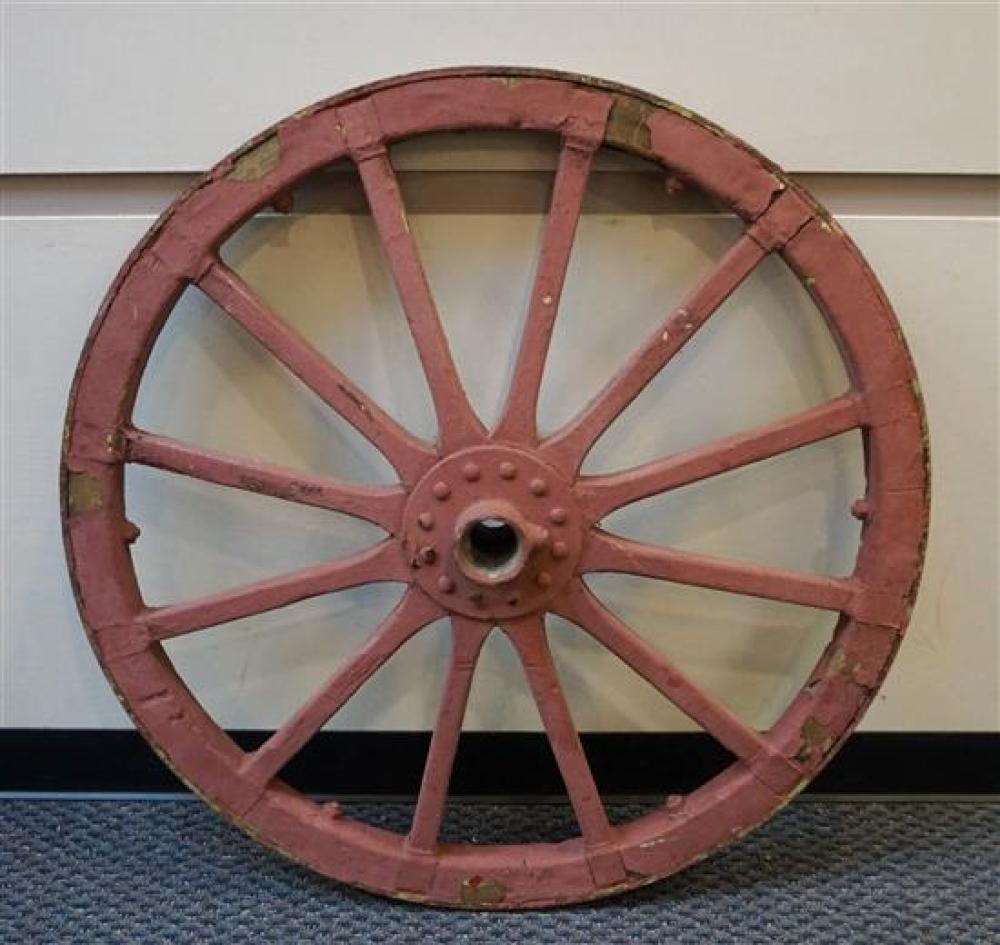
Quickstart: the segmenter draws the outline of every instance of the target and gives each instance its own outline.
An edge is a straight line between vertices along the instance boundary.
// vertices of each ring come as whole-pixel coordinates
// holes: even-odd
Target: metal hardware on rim
[[[62,506],[68,560],[80,611],[98,659],[135,724],[177,774],[218,811],[261,841],[328,876],[387,895],[447,906],[510,909],[579,901],[629,889],[675,872],[766,819],[811,779],[858,722],[892,662],[916,594],[929,515],[925,425],[914,369],[890,307],[857,249],[810,196],[743,143],[673,104],[607,82],[542,71],[483,68],[423,73],[344,93],[289,117],[217,165],[168,209],[130,256],[112,286],[86,344],[71,393],[63,451]],[[500,128],[549,132],[562,142],[543,244],[509,390],[496,428],[485,429],[461,385],[406,218],[388,148],[396,141],[433,131]],[[602,145],[640,155],[732,208],[746,223],[743,234],[582,411],[549,437],[540,437],[535,420],[540,385],[592,160]],[[356,164],[428,383],[439,432],[434,444],[410,434],[307,342],[220,260],[217,248],[238,226],[312,172],[345,156]],[[809,290],[838,342],[851,384],[843,395],[783,420],[616,474],[581,475],[581,464],[593,444],[764,258],[777,252]],[[379,450],[399,475],[395,486],[360,486],[203,449],[132,426],[132,409],[150,349],[182,290],[193,284]],[[854,572],[841,579],[769,568],[646,545],[604,532],[599,521],[626,504],[850,431],[864,438],[867,492],[854,510],[864,523]],[[150,608],[144,603],[132,564],[122,481],[129,462],[367,519],[390,536],[366,551],[191,601]],[[609,611],[582,579],[594,571],[632,574],[809,606],[840,614],[832,639],[801,691],[769,731],[756,731],[715,700]],[[185,688],[161,646],[162,641],[340,589],[386,580],[407,585],[403,598],[361,648],[256,751],[243,752]],[[426,625],[447,614],[453,627],[451,656],[411,828],[404,837],[360,823],[306,798],[279,780],[282,768],[386,660]],[[709,783],[625,825],[610,824],[559,682],[545,633],[544,614],[562,615],[626,663],[731,752],[734,763]],[[510,639],[523,666],[579,824],[580,837],[560,844],[476,845],[438,842],[450,775],[478,655],[496,627]]]

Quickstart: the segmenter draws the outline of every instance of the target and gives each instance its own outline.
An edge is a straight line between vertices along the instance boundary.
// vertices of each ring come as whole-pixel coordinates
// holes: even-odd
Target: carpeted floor
[[[387,901],[322,880],[257,846],[200,804],[186,800],[0,800],[0,942],[4,945],[73,943],[337,943],[412,945],[434,942],[552,945],[624,945],[792,943],[796,945],[958,943],[989,945],[1000,940],[1000,803],[870,803],[803,799],[749,837],[682,874],[635,893],[589,905],[535,913],[497,914],[436,910]],[[475,819],[480,840],[559,837],[569,821],[562,805],[457,805],[448,830],[458,834]],[[399,830],[407,826],[407,804],[352,804],[352,815]],[[624,805],[613,812],[619,818],[636,812]]]

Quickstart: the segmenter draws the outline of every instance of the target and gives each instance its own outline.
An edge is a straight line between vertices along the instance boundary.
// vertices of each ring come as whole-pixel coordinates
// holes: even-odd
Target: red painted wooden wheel
[[[809,781],[859,720],[894,657],[915,596],[928,518],[927,455],[923,416],[914,370],[890,307],[856,248],[819,206],[775,167],[729,135],[668,102],[606,83],[551,73],[482,69],[416,75],[346,93],[292,116],[224,160],[174,203],[134,251],[112,286],[86,344],[70,399],[63,463],[63,512],[69,564],[86,629],[107,676],[138,727],[172,768],[209,803],[250,834],[324,874],[380,893],[442,905],[516,908],[582,900],[625,890],[674,872],[761,822]],[[563,142],[543,246],[506,405],[494,430],[483,427],[462,388],[408,227],[387,144],[440,129],[502,129],[549,131]],[[555,434],[541,438],[535,425],[539,387],[589,169],[601,145],[638,154],[731,207],[747,224],[742,235],[589,404]],[[428,382],[439,430],[436,444],[405,431],[259,299],[216,254],[227,235],[310,173],[345,155],[356,163]],[[831,401],[770,425],[612,475],[581,475],[581,463],[595,441],[765,257],[779,252],[820,307],[845,361],[851,388]],[[133,427],[130,415],[150,349],[182,290],[193,283],[383,453],[398,474],[398,486],[367,488],[211,452]],[[598,522],[625,504],[855,429],[863,433],[867,494],[853,509],[864,522],[854,573],[840,579],[772,569],[649,546],[610,535]],[[370,550],[197,600],[154,607],[143,602],[130,555],[122,482],[130,462],[360,517],[383,527],[389,536]],[[756,731],[710,697],[608,610],[582,579],[591,571],[633,574],[825,609],[840,614],[832,639],[805,685],[771,729]],[[257,750],[244,753],[214,722],[181,681],[160,642],[343,588],[387,580],[408,585],[401,601],[358,652]],[[282,768],[405,641],[443,614],[451,616],[452,654],[411,830],[404,836],[350,820],[334,805],[319,806],[279,780]],[[730,768],[682,798],[624,825],[610,825],[557,678],[542,619],[547,612],[562,615],[635,670],[736,756]],[[477,656],[493,629],[507,634],[521,659],[579,824],[580,835],[566,842],[500,846],[439,843],[438,836],[452,765]]]

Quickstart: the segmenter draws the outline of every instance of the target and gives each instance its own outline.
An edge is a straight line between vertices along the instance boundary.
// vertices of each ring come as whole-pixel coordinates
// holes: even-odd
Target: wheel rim
[[[761,822],[809,782],[856,724],[884,677],[906,625],[916,591],[928,519],[927,451],[923,414],[912,364],[890,307],[854,245],[809,196],[741,142],[675,106],[621,86],[553,73],[483,69],[419,74],[346,93],[290,117],[220,163],[171,206],[131,255],[109,291],[84,350],[71,393],[63,454],[62,503],[68,562],[84,625],[107,676],[138,728],[179,776],[222,814],[262,841],[326,875],[388,895],[447,905],[512,908],[576,901],[621,891],[670,874]],[[484,428],[463,391],[408,227],[387,144],[434,130],[520,128],[559,134],[562,146],[539,264],[507,398],[495,429]],[[553,435],[540,439],[535,420],[542,374],[593,155],[603,145],[649,158],[732,208],[747,223],[743,235],[588,405]],[[360,174],[430,389],[439,432],[435,445],[408,433],[268,308],[217,256],[218,246],[244,221],[317,169],[343,156],[353,160]],[[851,384],[846,394],[784,420],[617,474],[580,475],[589,448],[740,283],[769,253],[779,253],[814,297],[840,347]],[[130,416],[149,351],[181,291],[193,283],[381,451],[399,475],[398,486],[357,486],[211,452],[133,428]],[[855,570],[846,578],[816,577],[649,546],[605,533],[597,523],[625,504],[855,429],[864,437],[867,492],[853,510],[863,523]],[[157,608],[144,605],[130,555],[123,486],[125,464],[142,464],[366,518],[390,535],[368,551],[197,600]],[[592,572],[625,573],[807,605],[841,614],[832,639],[805,685],[771,729],[758,733],[706,694],[612,614],[582,580]],[[245,754],[205,712],[164,655],[162,640],[374,580],[406,583],[405,596],[359,651],[259,749]],[[318,806],[279,780],[280,769],[398,648],[430,622],[451,616],[452,653],[411,830],[405,837],[349,820],[335,804]],[[556,674],[544,629],[546,611],[565,617],[623,660],[729,750],[738,760],[702,787],[626,825],[609,824]],[[580,837],[561,843],[494,846],[437,842],[449,779],[477,657],[497,624],[520,658],[580,826]]]

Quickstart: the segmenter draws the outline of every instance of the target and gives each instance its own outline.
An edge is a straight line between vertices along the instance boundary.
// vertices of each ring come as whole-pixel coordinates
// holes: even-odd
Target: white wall
[[[126,724],[83,639],[67,585],[59,535],[56,480],[62,411],[79,348],[101,297],[122,259],[188,172],[206,166],[255,131],[309,101],[381,75],[464,61],[564,67],[629,82],[682,102],[728,127],[815,186],[865,252],[889,292],[913,351],[928,405],[934,465],[932,530],[922,593],[900,657],[865,726],[885,730],[991,730],[1000,727],[997,596],[997,10],[987,5],[855,6],[491,6],[10,5],[4,9],[3,533],[0,724],[7,726],[117,726]],[[443,156],[418,145],[399,156],[412,222],[461,368],[483,413],[496,408],[526,297],[552,161],[551,146],[531,138],[524,150],[490,139],[445,142]],[[593,463],[611,468],[686,446],[810,405],[840,390],[837,358],[809,302],[776,261],[763,268],[601,443]],[[707,212],[669,213],[659,190],[629,161],[603,163],[581,229],[541,407],[550,425],[569,415],[733,235],[732,224]],[[309,193],[294,215],[259,219],[229,247],[230,257],[254,285],[400,419],[426,435],[432,432],[427,396],[369,225],[349,184],[334,176]],[[211,445],[358,478],[387,476],[385,467],[190,291],[157,347],[137,408],[141,424]],[[857,438],[847,437],[622,512],[613,525],[650,540],[772,564],[835,573],[848,567],[857,527],[846,510],[860,488]],[[309,562],[370,540],[373,530],[337,517],[139,470],[129,481],[129,499],[143,532],[135,557],[150,600],[174,599]],[[609,601],[703,684],[755,723],[771,719],[821,648],[829,620],[807,610],[639,581],[604,579]],[[178,641],[170,647],[184,675],[227,725],[266,726],[284,719],[392,605],[392,587],[339,595]],[[589,729],[686,728],[685,720],[568,627],[556,628],[557,656],[580,724]],[[403,651],[334,721],[341,727],[414,728],[430,722],[446,640],[439,627]],[[468,722],[476,728],[535,727],[510,654],[498,643],[485,656]]]
[[[8,162],[12,172],[198,170],[269,123],[339,89],[416,69],[479,63],[552,67],[607,77],[664,95],[714,119],[793,171],[995,173],[996,49],[996,12],[987,4],[715,4],[644,5],[640,4],[196,4],[11,4],[7,15],[10,82]]]

